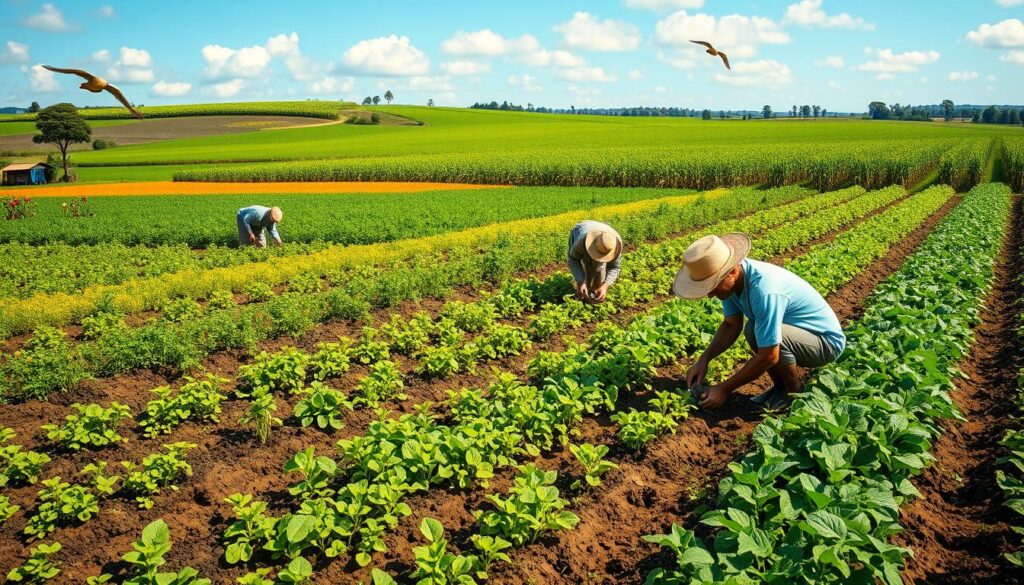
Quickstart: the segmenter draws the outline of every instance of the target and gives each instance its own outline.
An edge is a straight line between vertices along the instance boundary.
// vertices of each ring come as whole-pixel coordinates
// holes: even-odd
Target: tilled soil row
[[[499,566],[489,582],[494,584],[535,582],[548,584],[595,583],[640,584],[651,569],[671,562],[661,549],[642,540],[642,535],[666,532],[673,523],[691,526],[699,519],[704,505],[714,502],[717,482],[727,473],[727,465],[748,451],[748,438],[761,417],[744,396],[735,396],[719,412],[692,411],[689,421],[679,428],[677,434],[664,436],[649,445],[646,453],[625,456],[600,487],[576,501],[572,509],[582,518],[576,529],[553,535],[541,543],[513,553],[511,563]],[[959,196],[951,200],[899,244],[892,247],[887,254],[827,299],[845,325],[861,316],[867,298],[880,282],[897,270],[936,225],[960,200]],[[608,420],[591,420],[578,440],[617,445],[616,428]],[[685,369],[679,366],[663,369],[654,389],[682,386]],[[578,474],[569,452],[555,453],[542,465]],[[769,386],[765,377],[747,392],[759,392]],[[463,526],[473,521],[471,516],[459,518]]]
[[[907,531],[895,539],[914,550],[904,577],[907,583],[940,584],[1024,583],[1024,571],[1005,560],[1002,554],[1018,549],[1021,537],[1012,531],[1017,515],[1003,507],[1003,495],[995,480],[996,460],[1007,451],[998,444],[1007,430],[1020,428],[1019,409],[1014,403],[1017,373],[1024,364],[1024,353],[1017,332],[1024,293],[1018,270],[1024,258],[1024,215],[1019,197],[1013,208],[1011,227],[996,269],[996,281],[981,319],[969,357],[961,366],[967,378],[954,380],[956,388],[951,394],[966,420],[943,422],[944,434],[934,444],[935,463],[913,482],[923,496],[903,509],[902,522]]]
[[[60,529],[53,536],[65,545],[57,557],[64,571],[59,579],[93,574],[99,566],[127,551],[147,523],[162,516],[170,525],[176,545],[168,555],[171,566],[192,566],[216,582],[230,582],[243,572],[224,563],[220,541],[230,508],[222,499],[235,492],[253,493],[270,504],[271,513],[284,513],[293,501],[286,488],[296,480],[281,471],[285,461],[302,449],[313,445],[318,453],[331,453],[336,440],[360,434],[377,416],[368,408],[344,414],[345,428],[331,435],[287,420],[299,396],[279,400],[278,416],[286,419],[286,426],[275,429],[267,446],[255,445],[250,431],[240,429],[236,422],[248,406],[243,400],[225,401],[219,423],[210,426],[186,423],[168,435],[145,440],[136,428],[123,427],[122,434],[131,438],[128,443],[96,452],[54,453],[44,477],[59,475],[69,481],[87,462],[103,461],[139,460],[169,442],[188,441],[199,445],[185,456],[195,471],[176,493],[165,488],[153,509],[140,512],[130,499],[117,498],[103,502],[99,516],[83,525]],[[13,441],[29,448],[37,443],[39,425],[62,420],[70,402],[123,402],[138,412],[152,396],[147,390],[173,381],[169,377],[151,372],[139,372],[115,380],[91,381],[69,395],[53,395],[60,400],[12,405],[0,412],[0,424],[14,428],[20,435]],[[584,341],[598,324],[591,323],[535,345],[523,355],[480,365],[475,375],[463,374],[447,380],[412,379],[405,391],[409,398],[383,405],[394,414],[411,412],[416,404],[444,399],[447,391],[469,386],[483,386],[491,380],[490,367],[522,374],[528,361],[540,350],[561,351],[567,340]],[[26,519],[23,512],[6,523],[0,531],[0,548],[21,551],[9,559],[0,557],[0,571],[5,571],[28,552],[19,534]],[[348,323],[329,323],[319,327],[298,346],[313,351],[318,341],[337,339],[338,335],[355,336],[359,329]],[[228,388],[232,388],[235,370],[244,363],[244,353],[213,355],[205,366],[210,372],[229,379]],[[316,582],[347,582],[358,568],[352,563],[326,563],[317,569]],[[33,507],[38,485],[6,490],[13,501],[27,511]],[[667,295],[613,316],[615,323],[624,324],[666,301]],[[465,494],[435,490],[409,499],[415,513],[425,508],[436,492],[445,497],[465,498]],[[394,538],[399,541],[394,549],[411,559],[410,545],[417,539],[404,533],[404,521]],[[357,365],[343,378],[331,382],[334,387],[351,388],[367,369]],[[407,317],[424,308],[435,313],[443,302],[429,301],[419,307],[409,303],[397,309]],[[827,240],[883,211],[887,206],[845,227],[802,246],[801,251]],[[285,339],[266,343],[265,349],[274,350],[291,343]],[[510,472],[492,482],[492,489],[505,488]],[[396,356],[405,372],[411,372],[413,361]],[[525,326],[527,316],[510,323]],[[545,268],[549,273],[561,269],[559,264]],[[118,568],[116,564],[102,567],[107,573]],[[475,300],[464,290],[462,300]]]

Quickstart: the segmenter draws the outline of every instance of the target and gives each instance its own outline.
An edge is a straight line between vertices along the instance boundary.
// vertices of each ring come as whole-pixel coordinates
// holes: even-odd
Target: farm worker
[[[622,239],[616,231],[605,223],[589,220],[585,220],[575,225],[570,232],[567,257],[569,268],[574,278],[577,295],[581,300],[587,301],[592,297],[593,302],[604,302],[608,289],[617,280],[620,270],[622,245]]]
[[[241,248],[247,245],[263,247],[267,245],[265,231],[269,231],[274,240],[276,245],[281,245],[282,243],[277,227],[283,216],[282,210],[278,207],[269,208],[257,205],[253,205],[239,210],[236,217],[239,244]]]
[[[718,408],[738,388],[755,380],[767,372],[773,383],[772,389],[750,399],[753,403],[774,409],[788,404],[789,395],[803,389],[797,366],[814,369],[835,361],[845,349],[846,339],[836,314],[819,293],[802,278],[779,266],[747,258],[751,245],[750,238],[741,232],[719,236],[709,235],[694,242],[684,253],[683,265],[673,285],[673,293],[685,299],[717,298],[721,301],[724,318],[708,347],[687,372],[686,379],[690,388],[702,387],[709,362],[727,350],[743,333],[754,354],[741,369],[724,381],[708,388],[698,404],[705,408]]]

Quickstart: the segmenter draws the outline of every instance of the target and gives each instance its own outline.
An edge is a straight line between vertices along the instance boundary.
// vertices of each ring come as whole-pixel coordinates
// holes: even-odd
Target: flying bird
[[[713,47],[710,43],[703,41],[691,40],[691,42],[705,47],[707,48],[707,52],[709,55],[721,57],[722,60],[727,69],[732,70],[727,56],[724,52],[719,51]]]
[[[99,93],[104,90],[109,92],[137,118],[142,120],[143,114],[133,107],[118,88],[110,84],[106,80],[80,69],[66,69],[58,68],[47,65],[42,66],[46,69],[57,73],[72,74],[77,75],[85,79],[85,83],[80,84],[79,88],[95,93]]]

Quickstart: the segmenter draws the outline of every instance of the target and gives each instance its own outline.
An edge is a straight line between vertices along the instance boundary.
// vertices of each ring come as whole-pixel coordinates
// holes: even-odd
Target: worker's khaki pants
[[[780,362],[784,364],[794,364],[806,368],[817,368],[833,362],[839,358],[839,354],[821,335],[784,323],[781,327]],[[757,353],[758,347],[754,330],[756,325],[753,320],[747,320],[744,330],[744,335],[753,352]]]

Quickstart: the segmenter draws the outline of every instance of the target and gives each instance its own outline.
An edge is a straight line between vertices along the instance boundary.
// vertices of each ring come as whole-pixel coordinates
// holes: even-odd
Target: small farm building
[[[6,186],[19,185],[33,185],[46,183],[46,171],[52,167],[45,163],[22,163],[20,164],[12,164],[0,169],[0,175],[2,175],[2,184]]]

